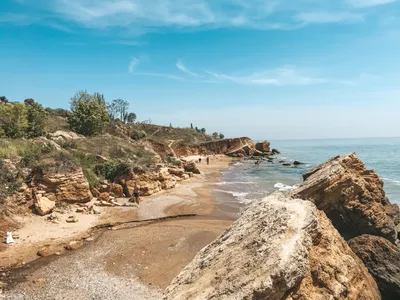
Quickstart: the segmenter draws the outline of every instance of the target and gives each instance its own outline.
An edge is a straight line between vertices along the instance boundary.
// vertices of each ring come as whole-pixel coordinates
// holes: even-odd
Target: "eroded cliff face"
[[[173,144],[171,147],[176,155],[177,156],[184,156],[204,154],[206,155],[219,154],[224,154],[238,157],[251,155],[255,150],[255,145],[252,139],[245,137],[237,138],[227,139],[209,142],[194,145],[180,144],[182,143]]]
[[[203,249],[185,269],[177,276],[166,290],[164,299],[219,299],[223,300],[250,299],[381,299],[376,284],[361,261],[352,251],[332,225],[323,212],[319,212],[311,202],[298,199],[292,199],[279,193],[275,193],[266,198],[255,202],[247,208],[240,218],[217,240]]]
[[[337,156],[315,168],[304,175],[304,183],[291,194],[293,198],[299,198],[312,201],[316,205],[318,209],[323,210],[331,220],[336,229],[340,232],[345,239],[349,239],[364,234],[370,234],[384,237],[393,243],[397,240],[397,235],[396,226],[400,221],[399,207],[390,203],[385,194],[383,187],[383,182],[373,170],[367,170],[365,166],[355,153],[343,156]]]
[[[41,170],[35,170],[32,174],[31,182],[34,187],[34,193],[38,196],[45,197],[52,201],[59,202],[63,201],[72,203],[87,202],[91,200],[93,196],[91,195],[89,184],[83,173],[81,167],[75,170],[67,173],[45,172],[45,173]]]

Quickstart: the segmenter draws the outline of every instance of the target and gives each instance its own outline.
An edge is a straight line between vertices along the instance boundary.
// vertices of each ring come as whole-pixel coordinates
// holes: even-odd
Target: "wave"
[[[389,178],[382,178],[383,180],[394,184],[396,185],[400,185],[400,180],[397,180]]]
[[[240,184],[254,184],[254,182],[247,182],[239,181],[235,182],[231,181],[225,182],[227,181],[222,181],[224,182],[219,182],[215,185],[225,185]]]
[[[239,166],[244,164],[240,162],[239,162],[237,162],[232,165],[234,166]]]
[[[287,192],[289,192],[293,190],[299,186],[300,185],[294,185],[292,186],[283,184],[279,182],[274,185],[274,188],[280,191]]]

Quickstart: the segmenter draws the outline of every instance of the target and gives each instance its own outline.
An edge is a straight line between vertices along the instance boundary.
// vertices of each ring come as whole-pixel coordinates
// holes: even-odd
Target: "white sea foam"
[[[383,180],[388,182],[393,183],[396,185],[400,185],[400,180],[396,180],[389,178],[383,178]]]
[[[279,182],[274,185],[274,188],[280,191],[288,192],[293,190],[298,187],[298,185],[294,185],[292,186],[283,184]]]
[[[240,162],[235,162],[237,163],[233,164],[233,166],[239,166],[244,164]]]
[[[218,182],[217,185],[229,185],[244,184],[252,184],[255,182],[234,182],[228,181],[230,182],[223,181],[225,182]]]

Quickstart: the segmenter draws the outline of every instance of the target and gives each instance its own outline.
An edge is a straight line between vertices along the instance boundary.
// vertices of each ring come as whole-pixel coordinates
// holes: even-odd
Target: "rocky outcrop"
[[[191,161],[189,162],[184,162],[183,167],[184,167],[184,171],[186,172],[190,172],[194,174],[199,174],[201,173],[197,166],[195,162]]]
[[[232,156],[246,156],[251,155],[255,149],[255,145],[252,139],[245,137],[241,138],[226,139],[215,141],[202,143],[194,145],[191,145],[179,143],[173,144],[171,147],[176,156],[204,155],[221,154],[226,154]]]
[[[164,299],[219,299],[223,300],[252,299],[381,299],[376,284],[361,261],[352,251],[332,225],[323,212],[319,212],[311,202],[297,199],[294,200],[275,192],[265,199],[257,201],[250,205],[236,222],[221,236],[214,242],[203,249],[185,269],[177,276],[166,290]]]
[[[34,203],[36,211],[42,216],[46,215],[52,212],[55,207],[55,202],[50,200],[47,198],[40,195],[37,195],[34,199]]]
[[[299,198],[312,201],[320,209],[324,211],[331,220],[333,224],[346,240],[364,234],[368,234],[381,236],[395,243],[397,237],[396,226],[399,221],[400,213],[397,205],[392,205],[386,197],[383,188],[383,182],[374,171],[366,169],[362,161],[353,153],[342,157],[340,156],[335,157],[315,168],[303,176],[306,181],[291,193],[292,197]]]
[[[32,172],[31,184],[35,189],[36,196],[40,195],[56,202],[63,201],[72,203],[87,202],[92,199],[92,195],[90,191],[89,184],[84,175],[81,168],[68,173],[44,173],[41,169],[37,169]]]
[[[70,131],[71,132],[61,131],[57,131],[53,133],[49,133],[47,136],[48,139],[55,141],[65,141],[79,139],[80,137],[79,135],[74,132]]]
[[[269,141],[265,141],[263,142],[257,142],[255,145],[256,150],[257,150],[263,153],[270,153],[270,143]]]
[[[376,281],[382,295],[383,299],[400,299],[400,249],[382,237],[367,235],[363,235],[348,241],[351,248],[362,260]]]

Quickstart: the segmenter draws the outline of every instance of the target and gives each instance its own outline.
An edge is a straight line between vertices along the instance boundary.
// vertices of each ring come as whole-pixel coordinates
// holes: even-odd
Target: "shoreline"
[[[29,278],[42,270],[56,266],[66,260],[82,260],[82,253],[96,252],[100,255],[112,244],[124,243],[123,250],[117,251],[116,255],[129,260],[129,253],[136,252],[139,244],[141,249],[145,248],[155,255],[151,259],[143,258],[143,261],[135,261],[138,268],[134,273],[125,275],[131,280],[136,280],[138,285],[143,285],[160,289],[164,288],[197,253],[201,248],[207,245],[220,235],[232,223],[233,219],[215,213],[217,204],[213,193],[222,171],[230,166],[234,159],[224,156],[215,156],[208,167],[205,163],[197,164],[202,173],[170,190],[166,190],[143,199],[138,209],[122,207],[112,208],[105,208],[100,216],[95,225],[114,221],[119,222],[149,219],[184,214],[195,214],[199,216],[149,223],[124,226],[117,226],[111,230],[93,230],[94,225],[76,234],[55,240],[47,240],[29,245],[22,245],[28,253],[22,254],[18,257],[11,257],[20,269],[6,268],[10,272],[8,277],[17,283],[8,286],[12,291],[18,289],[26,290],[27,294],[33,295],[36,287]],[[36,254],[40,247],[50,243],[65,254],[40,258]],[[85,239],[85,246],[77,251],[67,252],[62,249],[69,240]],[[172,250],[171,257],[166,264],[164,254],[166,249],[160,245],[168,245],[167,249],[178,248],[178,252]],[[0,259],[1,265],[4,269],[4,261],[11,259],[6,257],[4,252],[0,252]],[[138,267],[147,264],[153,265],[156,261],[160,262],[154,270],[150,265],[145,270]],[[165,275],[158,275],[162,268]],[[108,269],[101,270],[109,275]],[[157,241],[149,244],[149,239]],[[150,238],[148,230],[153,231]],[[20,261],[25,258],[26,265]],[[112,269],[119,269],[113,265]],[[6,281],[4,277],[0,281]],[[126,244],[128,240],[131,245]],[[137,253],[139,258],[141,253]],[[107,261],[111,258],[107,257]]]

